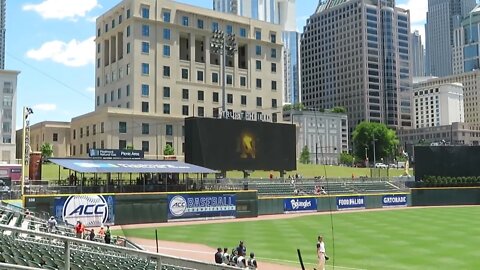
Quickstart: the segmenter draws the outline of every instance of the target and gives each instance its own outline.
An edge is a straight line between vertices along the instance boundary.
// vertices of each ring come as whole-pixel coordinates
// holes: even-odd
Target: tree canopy
[[[347,111],[345,107],[342,107],[338,106],[333,108],[330,110],[332,113],[346,113]]]
[[[166,144],[164,150],[164,155],[174,155],[174,149],[170,144]]]
[[[310,153],[307,146],[305,145],[303,148],[301,153],[300,156],[299,162],[303,164],[309,164],[310,162]]]
[[[43,159],[47,159],[53,156],[53,145],[47,142],[43,144],[42,144],[40,148]]]
[[[375,153],[377,161],[381,159],[395,156],[399,142],[397,137],[395,131],[389,128],[385,124],[370,122],[361,122],[355,129],[352,135],[353,141],[355,147],[354,151],[355,156],[361,160],[365,160],[366,155],[365,150],[367,147],[367,154],[369,161],[373,162],[373,143],[375,140]]]

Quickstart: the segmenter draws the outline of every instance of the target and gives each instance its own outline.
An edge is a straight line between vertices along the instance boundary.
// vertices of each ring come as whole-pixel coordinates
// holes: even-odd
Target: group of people
[[[246,247],[242,241],[240,241],[239,246],[233,249],[230,255],[228,251],[228,248],[224,248],[222,252],[222,248],[218,248],[215,254],[215,262],[218,264],[222,264],[226,265],[235,266],[244,269],[257,269],[258,265],[253,252],[250,253],[250,257],[246,259]]]
[[[88,237],[89,240],[94,241],[96,235],[94,229],[87,230],[84,225],[81,221],[77,221],[77,223],[74,228],[75,232],[77,238],[81,239],[85,239]],[[101,226],[98,232],[98,236],[104,240],[106,244],[110,244],[111,242],[111,235],[110,228],[107,224],[107,229],[105,230],[103,226]],[[88,234],[86,233],[89,232]]]

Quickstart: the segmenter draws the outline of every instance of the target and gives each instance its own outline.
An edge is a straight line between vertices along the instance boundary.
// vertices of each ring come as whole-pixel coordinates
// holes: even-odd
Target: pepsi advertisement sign
[[[105,225],[114,225],[114,196],[92,195],[74,195],[66,197],[58,197],[54,199],[55,215],[56,219],[72,225],[76,224],[77,221],[81,221],[86,227],[99,227]]]
[[[406,207],[408,203],[407,199],[407,195],[402,194],[400,195],[384,195],[382,198],[382,203],[383,207]]]
[[[345,197],[337,197],[336,200],[337,208],[338,210],[357,209],[364,209],[365,207],[365,196],[347,196]]]
[[[285,213],[298,212],[302,212],[306,211],[310,212],[313,211],[317,211],[317,200],[314,198],[287,198],[289,199],[284,199],[284,211]]]
[[[203,218],[228,217],[236,217],[236,194],[219,194],[203,195],[181,194],[177,195],[168,195],[168,218],[169,220],[190,218],[188,219]]]

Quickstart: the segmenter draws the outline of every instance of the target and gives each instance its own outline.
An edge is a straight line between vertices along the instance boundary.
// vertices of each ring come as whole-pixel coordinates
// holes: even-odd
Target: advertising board
[[[286,198],[288,199],[284,199],[284,211],[285,213],[298,212],[316,212],[317,210],[317,200],[314,198]]]
[[[382,205],[384,208],[387,207],[406,207],[407,205],[407,195],[403,194],[398,194],[400,195],[384,195],[382,198]]]
[[[177,194],[173,195],[168,195],[168,220],[181,219],[209,218],[222,217],[236,217],[236,195],[234,194],[190,194]]]
[[[86,227],[97,227],[105,225],[114,225],[114,196],[106,195],[71,195],[73,196],[57,197],[54,200],[55,218],[69,224],[75,225],[77,221],[81,221]]]
[[[336,198],[337,209],[339,210],[356,209],[364,209],[365,207],[365,196],[342,196]]]

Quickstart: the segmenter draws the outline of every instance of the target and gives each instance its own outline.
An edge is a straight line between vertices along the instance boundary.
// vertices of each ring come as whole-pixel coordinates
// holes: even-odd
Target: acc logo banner
[[[170,201],[169,206],[170,212],[173,216],[178,217],[182,216],[185,212],[187,208],[187,203],[184,197],[180,196],[174,196]]]
[[[104,196],[100,195],[75,195],[73,196],[69,196],[65,201],[63,205],[62,214],[62,220],[70,224],[76,224],[77,221],[81,221],[86,227],[93,226],[101,226],[107,222],[109,218],[109,206]],[[109,198],[110,204],[113,201]],[[113,206],[110,207],[113,209]]]

